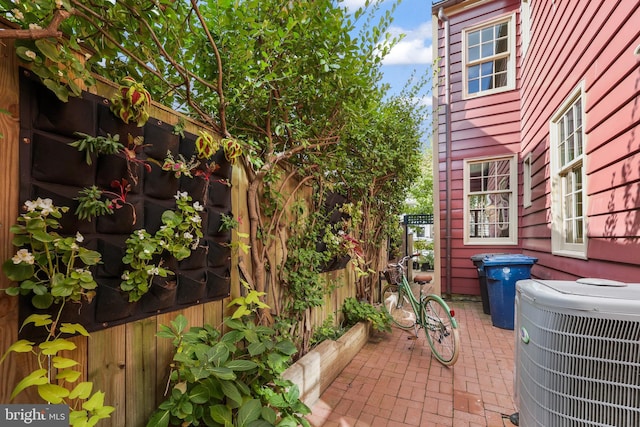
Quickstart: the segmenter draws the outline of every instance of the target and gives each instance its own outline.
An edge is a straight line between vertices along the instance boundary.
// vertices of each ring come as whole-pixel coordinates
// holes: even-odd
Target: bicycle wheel
[[[415,314],[407,296],[403,293],[399,291],[398,286],[393,284],[387,284],[382,291],[382,302],[385,309],[390,315],[394,324],[403,329],[408,329],[414,326],[416,319]]]
[[[447,304],[438,295],[429,295],[423,298],[422,310],[423,310],[422,316],[427,339],[433,354],[439,362],[447,366],[453,365],[457,361],[459,353],[460,341],[459,334],[456,323]]]

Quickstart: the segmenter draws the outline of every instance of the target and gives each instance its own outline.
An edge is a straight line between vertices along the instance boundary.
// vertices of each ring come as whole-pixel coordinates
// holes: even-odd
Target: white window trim
[[[530,32],[531,28],[531,4],[532,0],[522,0],[520,9],[521,23],[520,29],[521,33],[521,60],[524,58],[528,50],[529,45],[531,36]]]
[[[586,101],[585,84],[583,80],[571,93],[550,120],[551,183],[551,210],[552,254],[556,255],[581,259],[587,259],[588,236],[587,215],[588,209],[586,171],[586,135],[584,131],[586,127]],[[563,206],[561,182],[559,175],[558,130],[558,123],[567,111],[576,101],[580,97],[582,116],[582,154],[579,160],[573,160],[571,164],[581,163],[582,181],[583,237],[583,242],[570,244],[564,242]]]
[[[532,153],[528,153],[525,157],[523,161],[523,207],[526,208],[531,206],[532,202],[532,180],[531,182],[532,174]]]
[[[464,207],[463,222],[464,244],[472,246],[475,245],[481,246],[502,245],[517,245],[518,241],[518,196],[517,155],[500,156],[464,159],[463,192],[463,201]],[[487,238],[473,238],[469,236],[469,224],[470,212],[468,200],[470,191],[469,185],[470,181],[469,172],[471,163],[482,161],[497,161],[499,160],[509,160],[511,189],[510,199],[509,220],[510,228],[509,237]]]
[[[514,90],[516,86],[516,43],[515,12],[511,14],[487,21],[477,25],[462,30],[462,75],[463,99],[470,99],[504,92]],[[471,94],[468,93],[467,76],[467,33],[486,27],[498,24],[507,21],[509,34],[508,42],[509,46],[509,60],[507,66],[507,85],[499,88],[496,88]]]

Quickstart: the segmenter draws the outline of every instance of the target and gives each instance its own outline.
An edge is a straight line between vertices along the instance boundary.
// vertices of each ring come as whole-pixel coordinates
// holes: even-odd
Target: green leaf
[[[53,242],[56,238],[47,232],[42,230],[36,230],[32,233],[32,237],[36,240],[40,242],[46,243]]]
[[[90,335],[86,329],[82,325],[74,323],[62,323],[62,324],[59,331],[70,334],[76,334],[78,333],[86,337],[89,337]]]
[[[209,399],[209,392],[207,388],[199,384],[194,387],[188,394],[190,401],[196,404],[202,404],[206,403]]]
[[[88,250],[81,248],[81,250],[77,253],[81,261],[88,266],[93,265],[99,264],[101,259],[101,255],[99,252]]]
[[[22,391],[26,388],[32,386],[36,385],[40,385],[48,383],[47,373],[47,369],[39,369],[32,372],[18,383],[14,389],[9,399],[12,400]]]
[[[24,353],[29,352],[33,349],[34,342],[33,342],[23,339],[20,340],[15,342],[7,349],[7,352],[14,351],[12,352]]]
[[[37,327],[46,326],[52,324],[53,322],[51,318],[51,315],[47,314],[31,314],[24,320],[22,324],[22,328],[28,324],[33,323]]]
[[[221,381],[221,387],[223,392],[227,398],[235,402],[238,406],[242,404],[242,397],[239,392],[235,384],[229,381]]]
[[[104,393],[102,392],[96,392],[90,399],[83,403],[82,408],[88,411],[92,411],[96,410],[96,409],[104,406]]]
[[[297,353],[297,349],[291,340],[282,340],[277,343],[275,347],[278,351],[287,355],[291,356]]]
[[[231,360],[223,365],[234,371],[248,371],[253,369],[257,367],[257,363],[253,362],[254,361],[237,359],[235,360]]]
[[[63,380],[69,382],[76,382],[81,375],[81,372],[69,369],[65,369],[60,371],[56,374],[56,379]]]
[[[52,358],[53,366],[57,369],[65,369],[79,364],[80,363],[72,359],[59,356],[56,356]]]
[[[49,39],[39,39],[35,41],[35,44],[42,53],[49,59],[54,62],[60,62],[60,55],[57,46],[57,44],[53,42]]]
[[[38,393],[45,401],[54,404],[60,404],[63,400],[63,399],[69,395],[69,391],[65,388],[55,384],[42,384],[37,386]]]
[[[247,426],[251,422],[258,419],[260,417],[262,406],[259,399],[251,399],[244,402],[238,411],[237,422],[238,427],[242,427]]]
[[[210,408],[210,414],[212,419],[217,422],[225,426],[229,425],[233,425],[232,420],[232,414],[230,409],[224,405],[219,404],[217,405],[212,405]]]
[[[171,417],[170,410],[157,410],[152,416],[147,423],[147,427],[168,427],[169,423]]]
[[[181,314],[176,317],[174,321],[171,322],[172,325],[176,331],[176,332],[180,333],[184,331],[188,323],[187,318],[183,315]]]
[[[90,396],[93,386],[93,382],[81,382],[70,392],[69,397],[71,399],[86,399]]]
[[[50,307],[53,303],[54,297],[49,293],[47,293],[43,295],[34,295],[34,296],[31,301],[34,306],[35,307],[41,309],[46,309]]]
[[[56,355],[59,351],[68,350],[73,350],[77,348],[76,344],[68,340],[61,338],[59,338],[51,341],[44,342],[39,345],[40,349],[44,355]]]
[[[214,367],[209,370],[211,374],[215,376],[221,380],[234,380],[236,377],[235,373],[231,370],[225,367]]]
[[[2,267],[3,271],[8,278],[12,281],[20,282],[27,279],[33,277],[35,270],[34,265],[25,263],[14,264],[12,260],[8,259],[3,263]]]
[[[263,353],[266,349],[266,347],[264,343],[260,342],[252,342],[248,347],[249,354],[252,356],[255,356]]]

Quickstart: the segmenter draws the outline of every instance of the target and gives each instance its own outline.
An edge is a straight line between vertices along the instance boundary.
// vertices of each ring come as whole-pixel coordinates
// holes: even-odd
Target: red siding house
[[[617,1],[595,0],[446,0],[433,2],[434,52],[439,67],[438,84],[433,96],[437,121],[434,134],[435,191],[436,237],[442,293],[479,295],[478,275],[470,256],[481,253],[522,253],[539,259],[531,270],[533,278],[573,280],[585,276],[640,283],[640,0]]]

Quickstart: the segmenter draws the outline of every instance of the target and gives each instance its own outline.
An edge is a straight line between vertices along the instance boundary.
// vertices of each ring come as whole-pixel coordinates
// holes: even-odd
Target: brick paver
[[[455,311],[460,328],[461,351],[458,361],[453,367],[445,367],[432,357],[424,332],[420,330],[418,340],[410,340],[407,332],[394,328],[392,333],[376,333],[314,405],[308,419],[313,427],[437,426],[446,427],[484,426],[489,427],[513,427],[503,415],[515,412],[513,397],[514,368],[513,364],[514,332],[492,326],[490,315],[483,314],[481,302],[455,301],[449,303]]]

